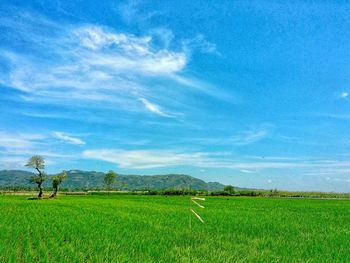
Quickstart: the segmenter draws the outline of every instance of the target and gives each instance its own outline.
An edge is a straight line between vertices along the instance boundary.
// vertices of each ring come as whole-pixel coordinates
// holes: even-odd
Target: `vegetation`
[[[108,191],[110,191],[112,186],[113,186],[114,183],[115,185],[117,175],[114,171],[110,170],[111,171],[107,172],[104,178],[104,183],[107,188]]]
[[[38,175],[35,175],[31,176],[29,181],[32,183],[36,183],[39,190],[38,197],[39,198],[41,198],[43,194],[43,189],[42,185],[47,178],[46,174],[43,171],[45,167],[45,162],[42,156],[36,155],[30,158],[25,166],[28,167],[35,169],[38,173]]]
[[[223,190],[224,186],[219,183],[211,182],[207,183],[202,180],[187,175],[177,174],[157,175],[151,176],[129,175],[124,175],[118,174],[118,179],[114,186],[116,188],[122,190],[154,190],[174,188],[181,189],[189,187],[196,190],[206,190],[210,191],[217,190]],[[73,190],[105,189],[105,185],[103,184],[105,173],[101,172],[87,171],[75,170],[67,171],[67,179],[62,184],[61,188]],[[24,171],[16,170],[0,170],[0,186],[5,187],[29,187],[28,178],[35,174]],[[51,188],[51,183],[48,181],[43,183],[43,187],[47,188]]]
[[[118,175],[118,181],[114,184],[116,188],[125,191],[136,191],[136,194],[157,195],[191,195],[196,194],[212,196],[241,196],[264,197],[324,198],[350,198],[350,193],[336,193],[314,192],[300,192],[282,191],[275,189],[271,190],[245,189],[231,186],[227,186],[217,183],[206,183],[203,181],[186,175],[174,174],[169,175],[142,176],[130,175]],[[106,189],[103,183],[106,174],[101,172],[92,172],[76,170],[66,171],[67,179],[59,183],[60,191],[66,192],[79,191],[98,191]],[[28,182],[29,177],[37,178],[36,174],[18,170],[0,170],[0,191],[33,191],[34,189]],[[42,185],[46,190],[54,192],[54,184],[50,185],[44,180],[48,179],[45,175]],[[191,192],[187,189],[191,186]]]
[[[63,196],[43,202],[27,201],[27,197],[19,196],[0,196],[0,262],[350,262],[350,202],[345,200],[327,200],[230,197],[208,197],[205,202],[206,209],[201,210],[201,215],[207,224],[202,224],[193,217],[191,233],[189,229],[188,197],[121,195],[88,196]]]
[[[53,192],[50,197],[52,198],[57,196],[58,190],[61,183],[65,180],[66,180],[67,176],[67,175],[66,171],[62,171],[64,172],[58,174],[52,178],[52,184]]]
[[[232,185],[228,185],[224,187],[224,191],[230,194],[230,195],[234,194],[235,190],[233,186]]]

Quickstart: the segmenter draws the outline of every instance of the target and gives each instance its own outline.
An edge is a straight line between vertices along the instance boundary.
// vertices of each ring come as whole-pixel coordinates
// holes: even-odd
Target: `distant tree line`
[[[350,198],[350,193],[314,192],[307,192],[281,191],[276,189],[272,190],[248,190],[250,189],[242,190],[237,190],[231,191],[233,190],[213,191],[201,190],[173,189],[168,189],[164,190],[152,190],[141,192],[141,194],[152,195],[193,195],[216,196],[235,196],[258,197],[285,198]]]
[[[124,192],[111,192],[112,189],[116,190],[115,186],[118,176],[114,171],[110,170],[105,175],[103,179],[103,183],[108,194],[126,194],[153,195],[164,195],[168,196],[179,195],[194,195],[217,196],[238,196],[261,197],[300,198],[350,198],[350,193],[338,193],[316,192],[281,191],[276,189],[267,190],[249,189],[237,189],[231,185],[226,185],[223,190],[218,191],[200,190],[196,190],[184,188],[161,189],[157,190],[144,188],[131,190]],[[46,190],[52,191],[50,198],[55,198],[60,190],[69,194],[79,194],[79,192],[83,194],[105,194],[99,187],[75,189],[64,188],[60,189],[61,184],[67,179],[67,172],[63,171],[53,176],[48,176],[45,172],[45,161],[43,157],[38,155],[33,155],[24,166],[32,168],[38,173],[30,177],[29,180],[31,183],[36,184],[36,187],[24,186],[0,186],[0,190],[3,192],[22,191],[32,191],[37,188],[38,192],[38,198],[43,198],[43,183],[47,181],[51,181],[51,187],[46,187]],[[127,183],[120,183],[121,187],[127,186]]]
[[[54,198],[58,195],[59,188],[62,182],[67,179],[67,172],[63,171],[51,177],[50,177],[44,172],[45,166],[45,161],[43,157],[39,155],[35,155],[30,158],[25,166],[32,168],[36,170],[37,174],[30,177],[29,180],[32,183],[36,183],[38,191],[38,198],[43,198],[43,183],[48,180],[51,180],[52,184],[52,193],[49,198]],[[117,175],[114,171],[109,171],[104,178],[104,183],[107,188],[108,192],[109,192],[116,181]]]

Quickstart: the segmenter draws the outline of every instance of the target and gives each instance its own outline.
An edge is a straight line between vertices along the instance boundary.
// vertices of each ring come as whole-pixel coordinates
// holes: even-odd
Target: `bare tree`
[[[38,155],[35,155],[30,158],[25,166],[28,167],[30,167],[34,169],[38,172],[38,175],[31,176],[29,180],[33,183],[36,183],[39,189],[38,198],[41,198],[43,194],[43,189],[42,185],[45,180],[47,179],[47,175],[45,174],[43,170],[45,169],[45,162],[43,157]]]

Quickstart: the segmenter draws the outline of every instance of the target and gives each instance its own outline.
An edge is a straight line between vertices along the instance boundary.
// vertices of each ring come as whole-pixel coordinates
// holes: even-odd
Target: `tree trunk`
[[[42,198],[43,194],[42,181],[43,180],[40,181],[42,182],[38,183],[39,192],[38,197],[38,198]],[[42,176],[43,176],[41,170],[36,167],[37,172],[38,171],[40,179],[41,178],[42,179]]]
[[[42,198],[43,194],[42,184],[40,184],[42,183],[38,184],[39,191],[38,198]]]
[[[53,192],[50,197],[51,198],[52,198],[56,197],[58,191],[58,187],[54,187]]]

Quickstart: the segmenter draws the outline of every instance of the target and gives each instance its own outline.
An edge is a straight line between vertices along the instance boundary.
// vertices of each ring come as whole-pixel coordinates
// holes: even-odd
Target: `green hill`
[[[118,189],[127,190],[134,190],[149,189],[154,190],[175,188],[179,189],[182,188],[190,188],[196,190],[223,190],[224,185],[217,182],[211,182],[207,183],[202,180],[183,174],[168,174],[164,175],[118,175],[116,186]],[[103,188],[103,179],[105,175],[103,172],[87,171],[75,170],[71,170],[67,172],[68,174],[68,179],[62,184],[62,188],[75,189],[90,189]],[[0,187],[25,186],[35,186],[29,183],[28,178],[34,173],[20,170],[0,170]],[[50,182],[45,182],[45,187],[50,186]]]

